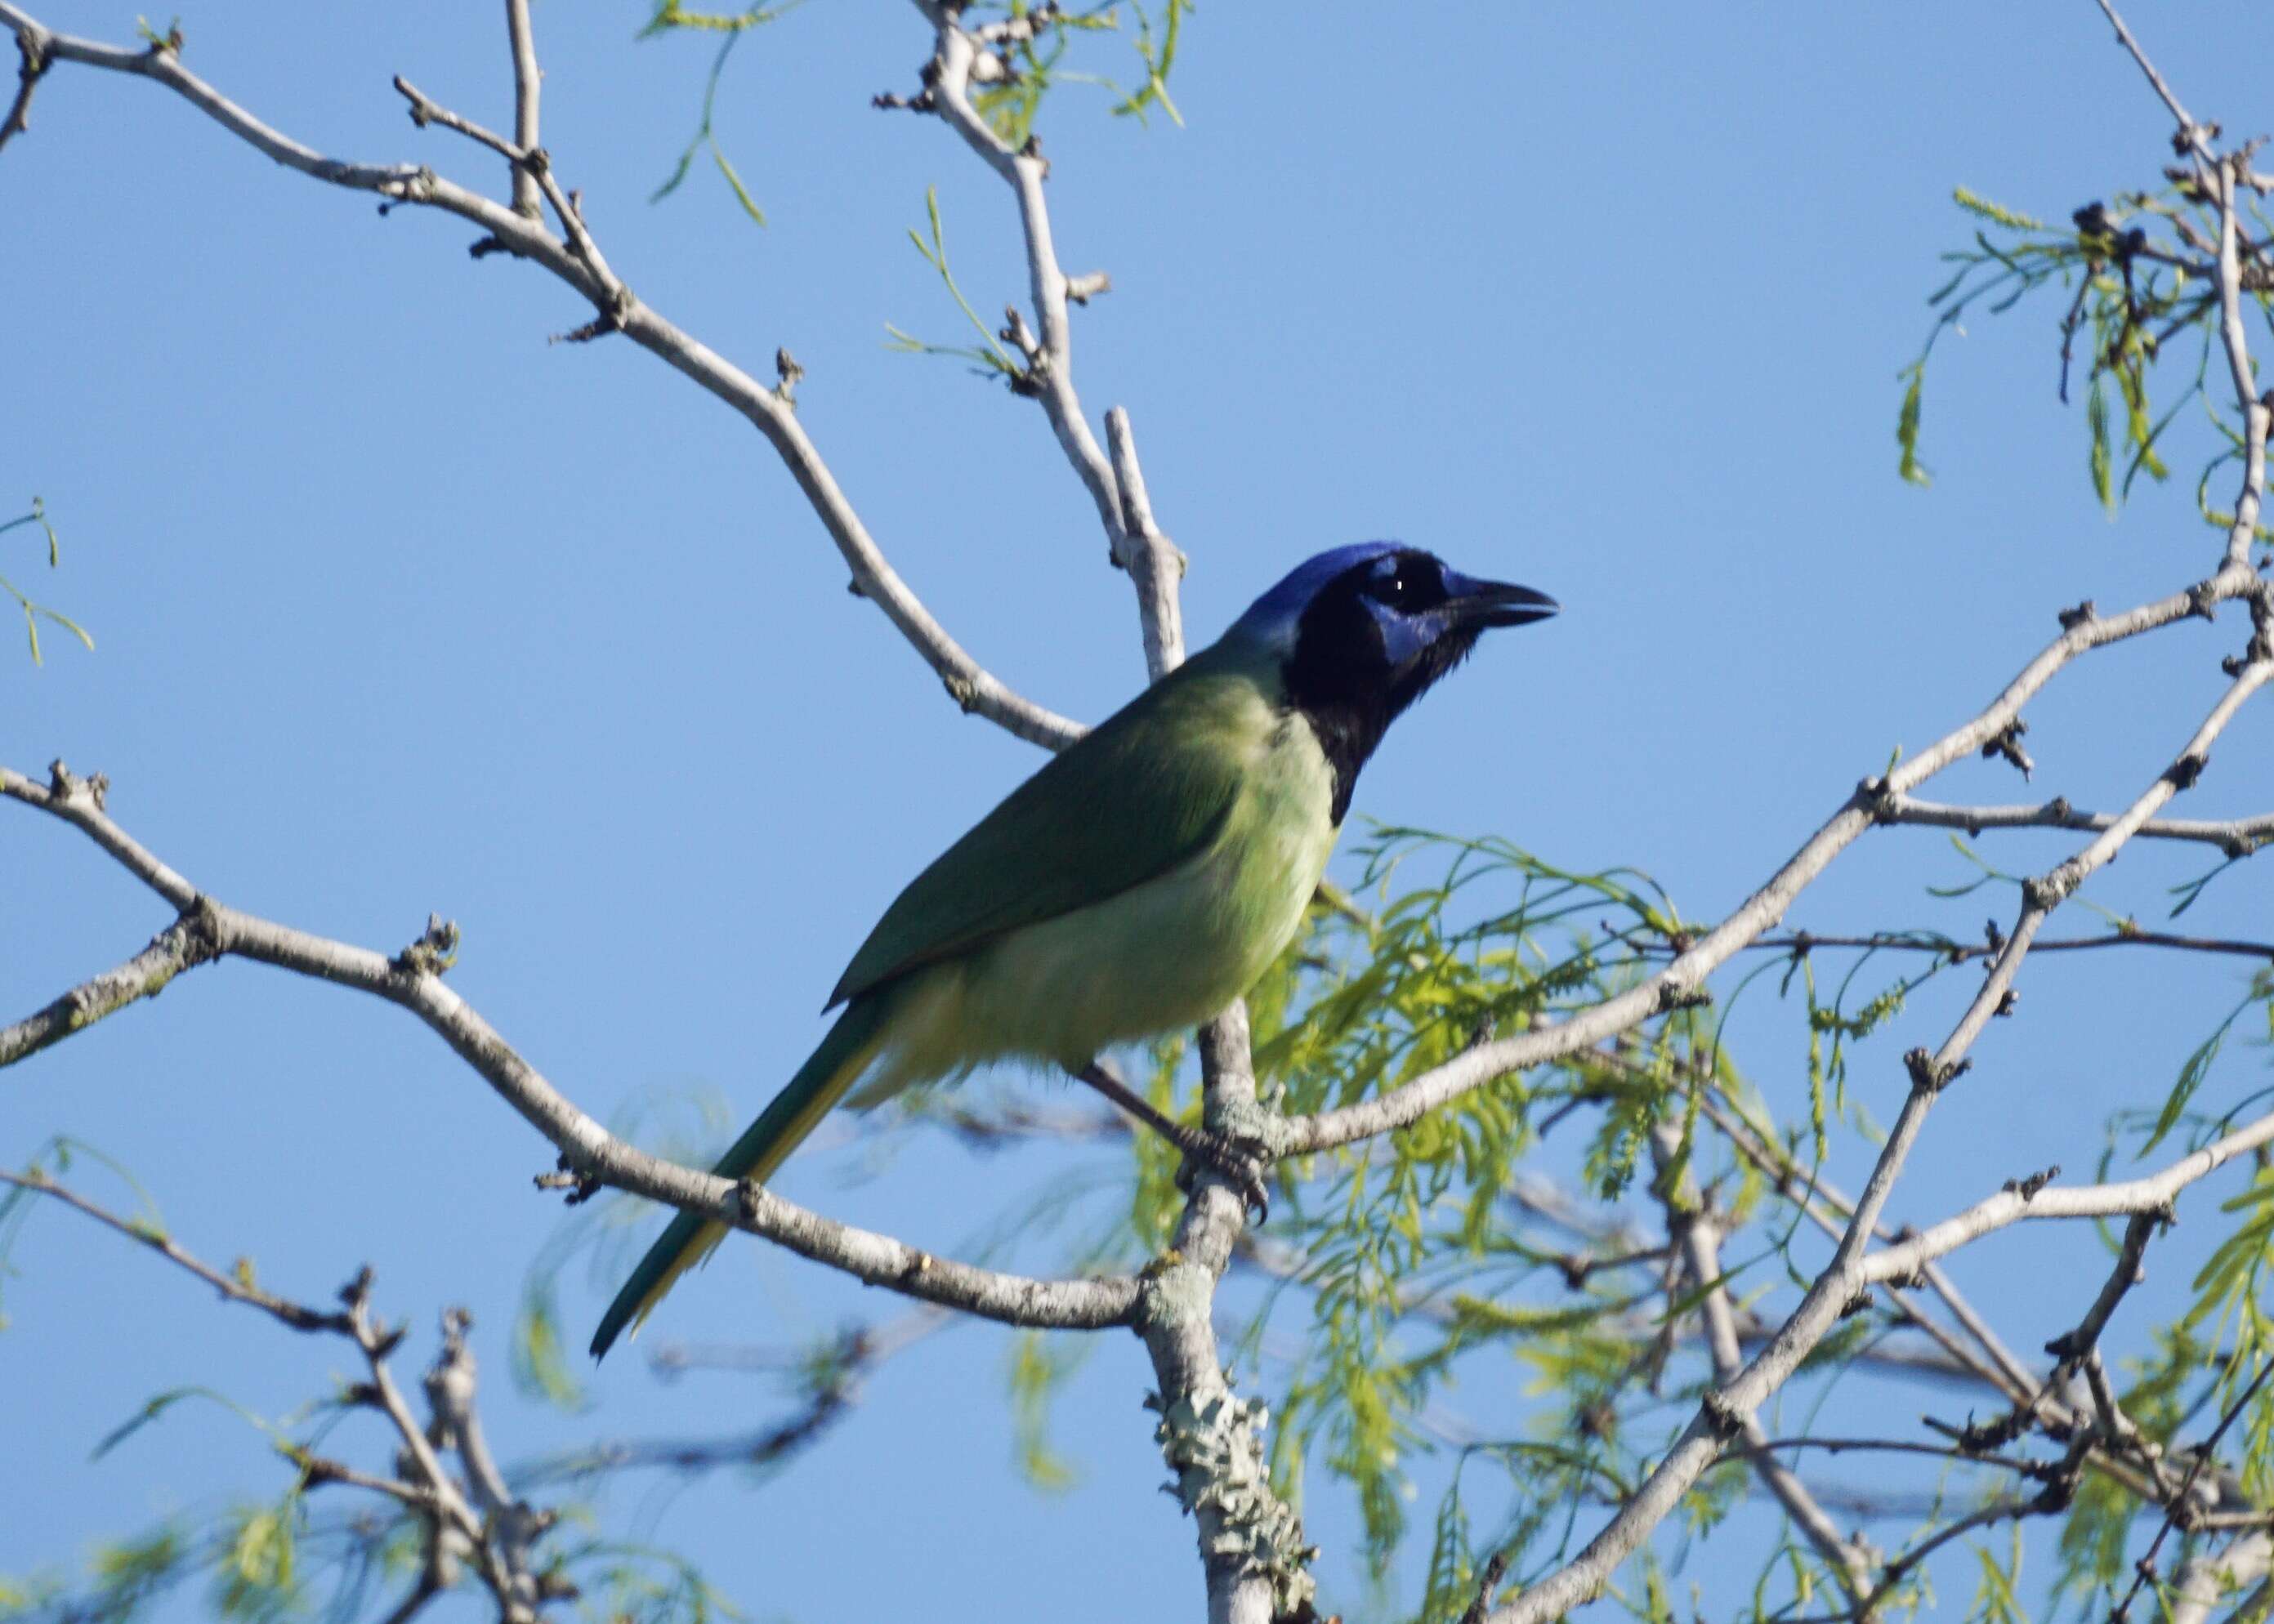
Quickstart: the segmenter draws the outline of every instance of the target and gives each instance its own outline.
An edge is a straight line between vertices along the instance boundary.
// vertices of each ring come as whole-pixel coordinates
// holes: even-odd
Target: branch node
[[[374,1277],[373,1269],[366,1263],[341,1289],[337,1297],[343,1304],[352,1312],[359,1311],[367,1304]]]
[[[2191,789],[2199,779],[2207,763],[2207,755],[2202,752],[2191,752],[2178,758],[2164,774],[2165,778],[2172,785],[2175,791],[2182,792]]]
[[[2029,1202],[2057,1177],[2061,1169],[2058,1163],[2019,1179],[2009,1179],[2001,1186],[2006,1192],[2017,1194],[2024,1203]]]
[[[2064,1472],[2049,1479],[2041,1492],[2030,1503],[2032,1511],[2054,1515],[2067,1509],[2074,1498],[2075,1485],[2074,1473]]]
[[[462,936],[455,921],[444,920],[440,914],[431,913],[425,931],[389,962],[397,974],[405,975],[433,974],[438,976],[446,973],[455,963]]]
[[[1708,1428],[1720,1441],[1726,1443],[1738,1436],[1743,1430],[1744,1416],[1719,1388],[1709,1388],[1701,1398],[1700,1413]]]
[[[2027,722],[2016,717],[2003,729],[1982,746],[1980,754],[1984,759],[2003,758],[2020,771],[2026,780],[2033,777],[2034,763],[2018,741],[2028,731]]]
[[[104,810],[109,782],[106,775],[100,772],[83,778],[72,773],[62,758],[50,762],[49,793],[59,801],[69,803],[84,795],[95,811]]]
[[[20,56],[19,91],[4,119],[0,119],[0,147],[15,134],[27,130],[29,109],[37,84],[50,64],[46,34],[34,26],[19,26],[16,37]]]
[[[1916,1047],[1907,1052],[1903,1057],[1914,1090],[1929,1094],[1938,1094],[1969,1071],[1973,1064],[1970,1058],[1962,1059],[1949,1065],[1938,1065],[1931,1053],[1923,1047]]]
[[[551,335],[547,341],[549,344],[589,342],[613,333],[623,331],[635,303],[629,288],[619,282],[613,287],[606,305],[599,309],[593,320],[566,333]]]
[[[2097,617],[2095,601],[2088,598],[2072,607],[2060,610],[2058,618],[2063,631],[2074,631],[2082,627],[2090,625]]]
[[[874,94],[870,101],[872,108],[884,110],[903,109],[920,114],[934,113],[937,110],[937,96],[930,83],[914,97],[904,96],[893,92],[884,92]],[[926,79],[936,78],[936,67],[929,63],[926,67]]]
[[[806,375],[805,370],[785,346],[778,347],[775,357],[778,383],[772,394],[786,407],[794,407],[795,385]]]
[[[1035,335],[1017,305],[1013,304],[1005,305],[1005,325],[998,333],[998,336],[1005,342],[1014,344],[1032,365],[1041,365],[1044,357],[1043,348],[1038,337]]]
[[[1962,1429],[1939,1428],[1949,1432],[1959,1449],[1964,1454],[1974,1455],[1999,1450],[2018,1439],[2027,1428],[2027,1414],[2018,1409],[1994,1421],[1977,1425],[1971,1420]]]
[[[1489,1612],[1492,1598],[1504,1578],[1509,1560],[1506,1550],[1494,1552],[1480,1575],[1474,1600],[1462,1616],[1459,1624],[1483,1624]]]
[[[1669,1013],[1683,1010],[1709,1006],[1713,1001],[1713,993],[1702,986],[1684,986],[1671,980],[1660,984],[1658,995],[1658,1013]]]
[[[539,1190],[567,1190],[566,1204],[571,1206],[580,1205],[599,1193],[604,1187],[599,1179],[590,1172],[560,1169],[535,1176],[533,1184]]]

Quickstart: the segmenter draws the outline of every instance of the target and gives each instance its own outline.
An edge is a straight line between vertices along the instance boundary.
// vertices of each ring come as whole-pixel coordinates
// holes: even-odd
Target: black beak
[[[1450,605],[1460,620],[1487,628],[1527,625],[1555,615],[1561,608],[1556,601],[1544,594],[1520,585],[1487,582],[1466,583]]]

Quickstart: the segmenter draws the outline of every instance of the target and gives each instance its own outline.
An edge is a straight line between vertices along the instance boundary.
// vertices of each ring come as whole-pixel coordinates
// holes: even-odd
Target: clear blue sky
[[[1642,865],[1700,918],[1731,906],[1864,775],[1972,713],[2052,631],[2057,605],[2164,593],[2213,556],[2182,476],[2112,525],[2088,492],[2081,412],[2055,404],[2055,308],[2034,304],[1944,346],[1927,393],[1927,493],[1894,478],[1895,374],[1921,341],[1958,183],[2048,217],[2157,176],[2168,124],[2087,0],[2012,6],[1304,8],[1212,4],[1192,21],[1173,87],[1188,127],[1139,129],[1071,89],[1045,118],[1060,252],[1116,282],[1076,326],[1085,400],[1132,410],[1161,519],[1193,558],[1184,603],[1197,643],[1303,553],[1389,534],[1555,593],[1564,617],[1489,650],[1400,726],[1360,786],[1361,813],[1515,839],[1564,865]],[[11,314],[0,420],[0,517],[43,495],[65,543],[52,575],[17,531],[0,568],[84,621],[100,646],[0,663],[0,760],[108,771],[115,814],[194,882],[237,906],[390,950],[439,909],[467,932],[454,984],[591,1110],[699,1085],[752,1113],[807,1050],[838,967],[900,883],[1034,764],[1030,748],[956,712],[846,575],[781,468],[746,425],[629,344],[546,345],[591,313],[535,270],[465,256],[467,227],[284,173],[151,85],[59,68],[0,163],[0,305]],[[641,7],[539,6],[546,142],[617,268],[650,304],[756,372],[785,343],[807,367],[800,414],[899,569],[977,658],[1026,694],[1094,719],[1142,680],[1128,595],[1035,408],[940,363],[885,353],[884,323],[954,342],[960,319],[904,237],[936,183],[960,279],[983,311],[1024,292],[1009,196],[937,123],[870,110],[871,93],[912,89],[927,37],[912,8],[805,5],[738,53],[718,128],[772,224],[754,229],[710,170],[648,207],[697,119],[705,45],[631,42]],[[367,1259],[424,1360],[441,1303],[474,1307],[501,1447],[755,1425],[779,1401],[749,1377],[654,1380],[636,1354],[605,1367],[593,1417],[563,1422],[508,1395],[503,1342],[526,1266],[561,1215],[528,1189],[545,1147],[420,1027],[375,1002],[231,963],[0,1079],[0,1161],[68,1131],[133,1167],[184,1243],[316,1298]],[[1013,1474],[998,1330],[937,1337],[883,1371],[840,1433],[780,1484],[614,1500],[763,1620],[1179,1614],[1199,1602],[1191,1530],[1159,1493],[1140,1348],[1107,1339],[1058,1411],[1081,1486],[1038,1497]],[[278,1485],[258,1438],[220,1411],[185,1412],[98,1463],[88,1448],[154,1390],[200,1380],[271,1414],[315,1394],[342,1350],[291,1338],[54,1211],[17,1248],[0,1344],[1,1574],[56,1563],[169,1510]],[[2024,1010],[1939,1112],[1900,1214],[1929,1218],[2049,1162],[2090,1168],[2112,1105],[2160,1091],[2240,988],[2242,970],[2092,954],[2029,966]],[[213,0],[184,13],[189,64],[282,129],[342,157],[419,161],[494,189],[501,165],[403,117],[391,73],[500,128],[510,122],[499,8],[436,4],[292,11]],[[1952,799],[2121,801],[2150,778],[2214,697],[2232,622],[2103,656],[2031,712],[2037,783],[1977,762],[1938,784]],[[0,1018],[13,1019],[141,944],[163,910],[71,832],[19,810],[0,815],[11,926],[0,957]],[[943,1250],[983,1236],[1008,1190],[1065,1171],[1074,1153],[1035,1148],[994,1162],[912,1136],[812,1152],[782,1176],[791,1197]],[[745,1244],[677,1295],[652,1336],[780,1341],[892,1305]],[[1939,834],[1901,831],[1867,841],[1792,916],[1826,932],[1899,916],[1971,933],[2001,898],[1939,907],[1918,887],[1962,875]],[[2196,111],[2246,133],[2271,122],[2239,8],[2138,6],[2131,19]],[[2102,1267],[2083,1232],[2003,1240],[1968,1263],[2026,1348],[2074,1321]],[[2274,806],[2268,716],[2236,726],[2187,810],[2233,814]],[[1866,1101],[1891,1116],[1904,1047],[1939,1038],[1955,987],[1921,1002],[1858,1069]],[[1331,1603],[1368,1617],[1348,1507],[1322,1490],[1310,1507]],[[2095,894],[2147,920],[2201,856],[2135,848]],[[1800,1043],[1788,1019],[1761,1019],[1745,1057],[1772,1098],[1798,1099]],[[2206,930],[2263,930],[2267,876],[2246,871],[2188,917]],[[132,8],[48,5],[50,25],[130,41]],[[2155,1303],[2173,1301],[2206,1221],[2157,1260]],[[2263,1056],[2246,1051],[2213,1076],[2221,1098],[2255,1087]],[[1512,1393],[1465,1389],[1478,1419],[1512,1425]]]

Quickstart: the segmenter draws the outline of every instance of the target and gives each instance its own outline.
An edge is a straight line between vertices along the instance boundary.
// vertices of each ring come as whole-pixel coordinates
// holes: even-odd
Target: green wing
[[[1276,718],[1261,685],[1216,648],[1205,652],[1144,693],[1047,763],[917,876],[893,902],[854,957],[830,998],[832,1007],[926,964],[958,954],[1000,935],[1099,902],[1167,871],[1212,841],[1233,809],[1247,763]]]

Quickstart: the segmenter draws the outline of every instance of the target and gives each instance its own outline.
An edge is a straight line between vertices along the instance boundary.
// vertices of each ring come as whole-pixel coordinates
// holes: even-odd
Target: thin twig
[[[2237,1157],[2274,1142],[2274,1113],[2269,1113],[2205,1147],[2174,1161],[2156,1174],[2142,1178],[2079,1186],[2052,1184],[2025,1194],[2021,1189],[2007,1189],[1871,1256],[1862,1270],[1868,1282],[1909,1278],[1924,1265],[1986,1235],[2017,1222],[2122,1216],[2161,1216],[2182,1191]]]
[[[2202,151],[2201,129],[2145,53],[2109,0],[2097,0],[2102,13],[2113,26],[2119,41],[2144,75],[2156,94],[2173,117],[2188,150]]]
[[[222,1273],[183,1248],[152,1222],[121,1218],[34,1168],[19,1172],[0,1169],[0,1184],[52,1199],[159,1254],[218,1292],[225,1299],[255,1308],[297,1332],[349,1335],[350,1323],[346,1314],[319,1310],[267,1291],[253,1282],[249,1269],[234,1275]]]
[[[535,49],[528,0],[506,0],[508,41],[513,60],[516,104],[515,144],[525,153],[539,148],[539,109],[542,76]],[[510,167],[516,212],[529,219],[538,219],[541,211],[537,187],[523,166],[517,162]]]
[[[1108,412],[1106,421],[1127,549],[1126,563],[1140,598],[1141,619],[1148,670],[1155,680],[1183,661],[1184,645],[1177,587],[1186,560],[1157,526],[1138,459],[1130,419],[1126,410],[1117,405]]]
[[[2195,1451],[2186,1477],[2164,1516],[2146,1552],[2135,1561],[2134,1582],[2113,1611],[2114,1619],[2124,1620],[2142,1587],[2155,1572],[2155,1560],[2165,1542],[2186,1512],[2196,1481],[2214,1456],[2219,1441],[2274,1372],[2274,1359],[2269,1359],[2222,1416],[2207,1439]]]
[[[0,148],[4,148],[13,136],[27,130],[29,109],[38,83],[49,66],[44,31],[26,27],[17,32],[17,43],[20,58],[18,91],[4,117],[0,117]]]
[[[1977,834],[1987,830],[2043,827],[2097,832],[2112,826],[2115,814],[2087,812],[2074,808],[2063,797],[2036,806],[1961,806],[1920,801],[1908,796],[1893,796],[1879,808],[1882,822],[1958,829]],[[2244,856],[2274,839],[2274,813],[2227,821],[2150,819],[2135,831],[2138,837],[2215,845],[2229,856]]]
[[[1764,936],[1749,945],[1751,951],[1805,954],[1817,949],[1917,952],[1931,953],[1956,965],[1992,956],[1999,949],[1986,943],[1963,943],[1931,932],[1900,931],[1857,935],[1824,934],[1807,931],[1783,936]],[[2037,940],[2031,950],[2036,954],[2142,947],[2274,960],[2274,942],[2198,936],[2141,929],[2127,926],[2101,935]],[[1657,952],[1672,951],[1645,944],[1639,951]]]
[[[1720,1256],[1721,1229],[1702,1209],[1697,1185],[1685,1170],[1672,1188],[1662,1184],[1675,1164],[1681,1149],[1681,1132],[1670,1124],[1660,1124],[1651,1138],[1660,1183],[1654,1190],[1664,1213],[1668,1239],[1681,1252],[1683,1267],[1675,1278],[1684,1282],[1684,1290],[1668,1293],[1675,1300],[1690,1292],[1700,1293],[1698,1311],[1706,1328],[1707,1350],[1716,1381],[1726,1384],[1737,1378],[1743,1362]],[[1860,1600],[1871,1583],[1871,1559],[1864,1550],[1842,1536],[1797,1473],[1766,1448],[1769,1438],[1757,1415],[1737,1417],[1736,1447],[1747,1454],[1757,1477],[1818,1553],[1851,1599]]]

